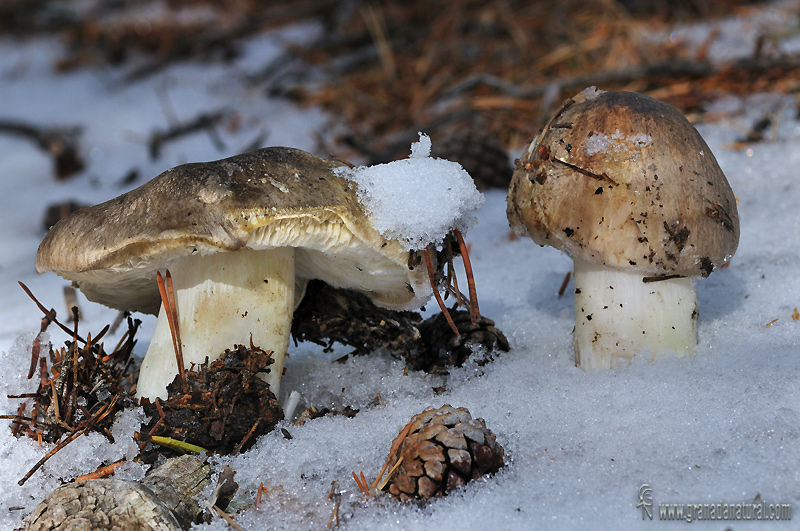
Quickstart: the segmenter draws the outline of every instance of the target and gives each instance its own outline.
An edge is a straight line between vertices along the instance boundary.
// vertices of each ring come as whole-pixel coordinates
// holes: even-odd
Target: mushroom
[[[321,279],[337,287],[356,289],[368,295],[379,305],[397,310],[420,307],[432,294],[425,267],[415,267],[421,258],[394,239],[384,237],[376,230],[358,200],[351,182],[331,170],[341,165],[295,149],[278,147],[264,149],[213,162],[186,164],[167,171],[142,186],[105,203],[77,211],[55,225],[38,248],[37,271],[52,271],[70,280],[91,300],[118,309],[158,314],[155,331],[141,369],[136,396],[161,399],[178,370],[170,330],[157,287],[156,272],[168,268],[173,276],[185,366],[218,358],[227,349],[250,340],[265,349],[272,349],[275,362],[267,380],[277,396],[289,339],[292,315],[309,279]]]
[[[576,364],[585,369],[607,369],[641,351],[650,351],[653,358],[663,351],[674,351],[679,357],[691,353],[697,342],[697,301],[693,277],[705,277],[730,260],[738,246],[739,224],[735,197],[718,163],[699,133],[677,109],[647,96],[629,92],[604,92],[592,87],[565,102],[518,160],[507,199],[507,217],[517,233],[530,236],[536,244],[565,250],[574,260],[575,310],[574,350]]]

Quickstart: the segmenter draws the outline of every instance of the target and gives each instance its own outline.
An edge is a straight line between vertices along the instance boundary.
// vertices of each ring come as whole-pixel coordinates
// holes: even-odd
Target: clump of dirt
[[[258,437],[272,430],[283,418],[283,412],[274,394],[261,376],[268,374],[273,361],[271,353],[251,344],[249,348],[236,344],[233,349],[227,349],[220,359],[205,363],[185,373],[185,387],[177,375],[167,388],[168,396],[167,400],[156,399],[153,403],[146,399],[141,402],[150,420],[142,428],[141,440],[146,441],[153,436],[165,437],[199,446],[206,450],[222,454],[235,454],[250,447]],[[169,455],[169,450],[162,447],[145,447],[140,456],[146,463],[155,458],[156,451]]]

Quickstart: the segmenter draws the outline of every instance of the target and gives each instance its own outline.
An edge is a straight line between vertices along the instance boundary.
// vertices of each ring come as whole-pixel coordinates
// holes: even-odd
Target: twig
[[[274,27],[318,17],[324,17],[338,5],[335,0],[296,0],[291,3],[290,10],[285,3],[255,3],[252,8],[243,7],[237,9],[240,14],[222,28],[218,22],[205,26],[190,25],[184,28],[178,27],[177,37],[174,31],[167,31],[158,49],[159,53],[146,64],[132,71],[122,79],[126,83],[141,79],[157,72],[175,61],[202,56],[225,54],[230,55],[235,53],[235,42],[262,30],[266,27]],[[109,26],[115,41],[120,39],[119,27]],[[127,40],[128,33],[123,33],[123,40],[136,42],[138,34]],[[153,36],[148,34],[147,39],[152,40]],[[103,42],[106,39],[94,39]],[[130,33],[136,30],[131,28]]]
[[[73,343],[70,348],[73,352],[71,365],[72,375],[71,389],[70,391],[69,381],[65,381],[64,391],[64,396],[66,407],[65,421],[71,424],[75,406],[77,406],[78,376],[79,363],[78,363],[81,350],[78,346],[77,340],[79,320],[77,307],[73,307],[72,311],[74,323],[73,332]],[[85,346],[87,353],[91,353],[91,337],[87,333],[87,341]],[[66,400],[68,392],[71,396],[69,401]],[[66,374],[66,371],[62,369],[61,373]]]

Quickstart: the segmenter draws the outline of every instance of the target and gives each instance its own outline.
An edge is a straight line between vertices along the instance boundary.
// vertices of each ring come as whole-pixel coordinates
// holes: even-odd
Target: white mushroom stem
[[[274,364],[270,365],[271,372],[264,377],[277,397],[289,340],[294,303],[294,248],[283,248],[264,250],[253,250],[245,248],[234,252],[220,252],[203,256],[192,255],[176,259],[168,265],[173,278],[185,368],[220,358],[226,349],[232,349],[236,343],[249,346],[251,335],[254,346],[273,351]],[[142,365],[137,387],[137,397],[167,398],[166,387],[177,374],[177,363],[168,322],[162,305],[151,342]]]
[[[576,364],[584,369],[607,369],[618,365],[621,361],[628,362],[636,353],[649,352],[654,360],[661,352],[673,351],[680,357],[691,353],[697,342],[697,299],[693,280],[689,278],[676,278],[644,283],[642,273],[613,269],[579,260],[574,260],[575,308],[576,325],[573,338]]]

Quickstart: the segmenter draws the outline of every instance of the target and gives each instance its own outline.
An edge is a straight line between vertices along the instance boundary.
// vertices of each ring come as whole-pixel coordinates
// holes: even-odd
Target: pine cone
[[[292,324],[292,335],[295,341],[310,341],[330,348],[334,341],[356,348],[351,354],[363,355],[382,349],[401,354],[412,350],[420,335],[415,325],[422,320],[418,313],[407,311],[394,311],[376,306],[368,296],[353,290],[335,288],[319,280],[313,280],[308,283],[304,297],[294,313]]]
[[[499,351],[508,352],[510,347],[507,339],[501,331],[496,328],[493,320],[481,316],[476,325],[472,324],[468,311],[451,309],[449,313],[460,333],[459,337],[453,333],[443,313],[439,313],[425,320],[418,326],[422,339],[420,347],[405,358],[411,368],[431,373],[444,373],[451,366],[460,367],[471,356],[475,354],[474,347],[483,347],[482,355],[476,361],[480,367],[493,360],[493,352]]]
[[[410,369],[434,373],[446,373],[451,366],[459,367],[475,352],[474,347],[483,347],[481,354],[474,360],[481,366],[493,360],[494,353],[498,351],[508,352],[510,348],[508,341],[492,320],[482,316],[474,326],[467,311],[453,309],[449,312],[461,335],[456,337],[441,312],[422,321],[419,313],[388,310],[377,306],[365,295],[349,290],[335,288],[321,281],[310,281],[305,295],[295,312],[292,324],[292,334],[295,341],[310,341],[330,348],[334,341],[353,347],[356,355],[368,354],[382,349],[405,361]],[[437,262],[444,263],[445,259],[440,257]]]
[[[483,418],[473,419],[467,409],[445,405],[437,410],[430,408],[412,418],[409,431],[402,443],[393,465],[402,457],[402,462],[383,489],[400,500],[417,499],[428,499],[434,496],[441,496],[473,479],[497,472],[503,465],[504,450],[496,441],[496,437],[486,426]],[[398,442],[396,437],[392,447]]]
[[[498,139],[483,132],[472,129],[468,129],[442,138],[433,143],[431,156],[458,162],[469,174],[473,179],[477,188],[483,190],[494,188],[508,188],[513,171],[508,152]]]

